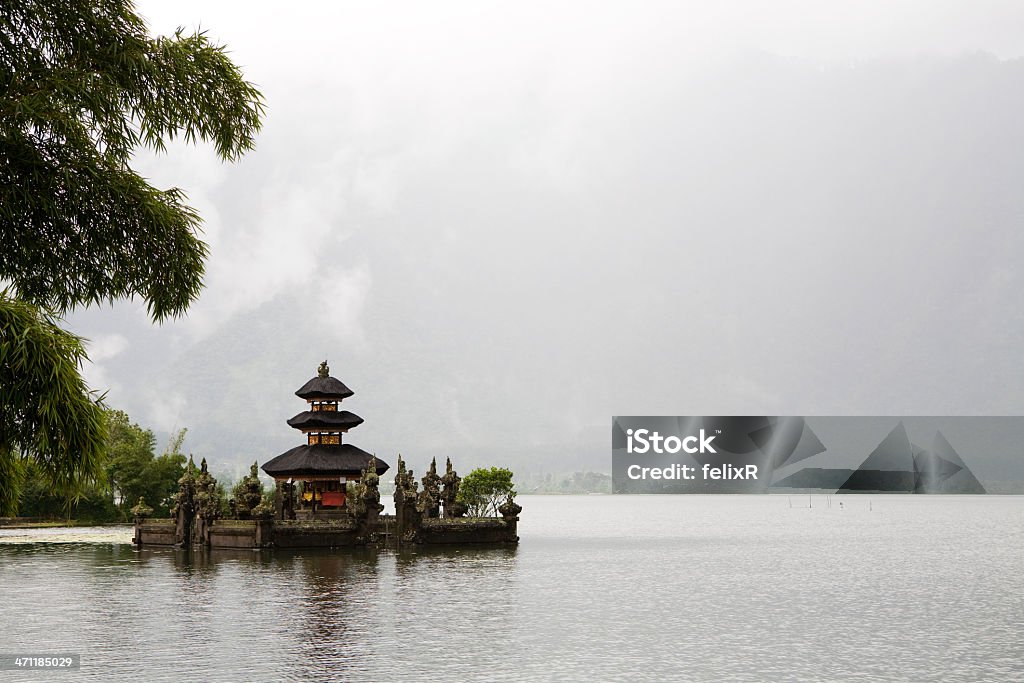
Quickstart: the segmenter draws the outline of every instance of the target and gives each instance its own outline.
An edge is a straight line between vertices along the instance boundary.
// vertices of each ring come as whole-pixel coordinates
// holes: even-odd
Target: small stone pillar
[[[265,548],[273,545],[274,520],[258,518],[255,521],[256,528],[254,546],[256,548]]]
[[[517,534],[517,524],[519,520],[518,515],[522,510],[521,506],[515,503],[514,499],[515,493],[509,493],[506,501],[497,509],[503,516],[507,531],[506,542],[518,542],[519,538]]]
[[[132,544],[140,548],[142,544],[142,532],[141,527],[144,522],[152,513],[153,509],[146,504],[143,497],[140,496],[138,503],[130,510],[133,515],[134,533]]]

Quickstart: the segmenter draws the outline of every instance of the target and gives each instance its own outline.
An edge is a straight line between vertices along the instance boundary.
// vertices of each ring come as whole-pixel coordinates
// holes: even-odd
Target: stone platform
[[[397,547],[405,545],[514,544],[518,542],[517,529],[518,517],[490,518],[429,518],[416,520],[416,529],[404,524],[400,527],[398,517],[381,514],[372,524],[361,524],[353,518],[318,520],[278,520],[268,519],[232,520],[218,519],[206,524],[199,534],[188,534],[192,542],[186,542],[173,519],[136,519],[133,542],[137,546],[183,546],[238,549],[283,548],[336,548],[366,546]]]

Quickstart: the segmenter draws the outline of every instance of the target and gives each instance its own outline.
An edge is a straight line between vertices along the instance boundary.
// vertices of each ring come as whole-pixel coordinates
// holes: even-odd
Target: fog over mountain
[[[88,378],[134,419],[161,432],[188,426],[187,447],[222,471],[269,458],[302,440],[284,421],[304,406],[293,394],[323,361],[357,393],[345,406],[366,419],[349,440],[392,463],[401,451],[419,472],[431,456],[451,455],[458,465],[501,464],[528,470],[609,470],[612,414],[1020,414],[1024,409],[1020,264],[1024,261],[1024,32],[1024,6],[1013,2],[733,3],[486,3],[332,4],[324,7],[140,2],[155,32],[200,26],[223,43],[267,96],[268,116],[256,150],[234,166],[219,163],[210,148],[173,147],[167,155],[139,154],[137,166],[160,187],[181,186],[202,215],[211,252],[205,291],[187,318],[155,327],[133,302],[74,313],[69,325],[92,341]],[[969,464],[980,477],[1023,476],[1015,456]]]

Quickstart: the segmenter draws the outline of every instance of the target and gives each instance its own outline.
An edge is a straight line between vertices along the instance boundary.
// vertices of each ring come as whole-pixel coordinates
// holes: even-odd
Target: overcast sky
[[[324,359],[358,394],[345,405],[366,419],[350,441],[383,456],[444,452],[474,460],[562,450],[592,454],[593,470],[610,468],[610,417],[617,414],[1018,414],[1023,412],[1021,283],[1024,158],[1024,6],[1017,2],[815,2],[596,3],[560,2],[267,3],[143,2],[138,6],[157,34],[200,27],[224,45],[266,96],[269,113],[256,150],[234,166],[220,163],[208,147],[174,147],[162,157],[140,152],[136,166],[159,187],[182,187],[202,216],[211,252],[205,292],[187,318],[155,327],[135,303],[74,313],[70,325],[91,340],[90,380],[142,424],[163,431],[187,425],[192,449],[216,463],[264,461],[302,439],[283,423],[303,406],[292,394]]]

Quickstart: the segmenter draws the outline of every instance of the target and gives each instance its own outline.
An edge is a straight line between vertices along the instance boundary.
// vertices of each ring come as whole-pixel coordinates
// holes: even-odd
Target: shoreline
[[[130,526],[132,521],[118,522],[80,522],[75,520],[65,521],[50,521],[22,522],[15,519],[8,520],[0,520],[0,530],[13,529],[35,529],[58,528],[85,528]]]

